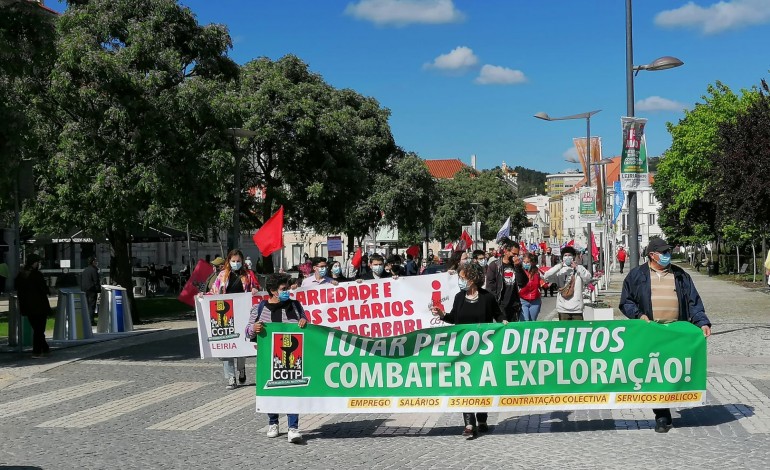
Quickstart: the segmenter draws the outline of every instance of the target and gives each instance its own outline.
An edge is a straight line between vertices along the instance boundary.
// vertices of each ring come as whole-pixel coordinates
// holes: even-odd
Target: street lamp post
[[[256,136],[256,132],[250,130],[238,128],[228,128],[227,133],[233,137],[233,148],[235,164],[234,183],[233,194],[234,192],[234,205],[233,224],[230,244],[230,249],[234,249],[238,247],[240,240],[240,207],[241,185],[241,161],[242,157],[241,152],[238,146],[238,138],[248,138]]]
[[[603,244],[603,263],[602,267],[604,274],[604,284],[606,289],[609,285],[610,278],[609,273],[609,262],[611,254],[609,244],[609,226],[607,212],[607,193],[606,189],[607,185],[606,178],[606,165],[611,164],[614,160],[611,158],[605,158],[596,163],[600,168],[600,173],[602,201],[601,217],[604,223],[602,232]]]
[[[602,110],[596,110],[569,116],[561,117],[550,117],[546,112],[539,112],[534,115],[534,117],[548,121],[582,119],[586,119],[586,167],[587,171],[586,180],[586,186],[590,188],[591,186],[591,147],[590,122],[591,116],[601,111]],[[593,279],[593,242],[592,225],[589,221],[587,224],[588,234],[588,254],[590,258],[589,270]]]
[[[643,70],[652,71],[664,70],[681,66],[684,62],[674,57],[668,56],[660,57],[648,65],[633,66],[632,1],[626,0],[626,77],[627,117],[634,117],[634,75]],[[636,191],[628,191],[629,233],[629,247],[630,267],[635,269],[639,264],[639,227]]]
[[[475,202],[471,203],[474,213],[474,222],[473,229],[474,233],[473,244],[472,248],[473,250],[477,249],[477,238],[478,240],[480,230],[478,230],[477,214],[477,210],[481,203]]]

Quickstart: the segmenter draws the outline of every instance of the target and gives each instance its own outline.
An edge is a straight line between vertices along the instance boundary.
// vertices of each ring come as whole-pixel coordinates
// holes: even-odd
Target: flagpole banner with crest
[[[524,322],[520,323],[459,325],[428,329],[390,338],[369,338],[335,329],[310,325],[300,329],[296,324],[269,323],[257,339],[256,412],[285,413],[347,413],[480,412],[636,408],[691,407],[704,404],[706,395],[706,341],[701,329],[685,321],[664,324],[624,320],[618,321]]]
[[[644,130],[647,120],[646,118],[626,117],[621,118],[623,137],[623,143],[621,159],[621,173],[620,178],[622,189],[626,191],[634,191],[649,188],[648,162]]]
[[[422,329],[447,325],[429,311],[434,304],[444,311],[451,310],[453,299],[459,290],[457,274],[440,273],[435,275],[412,276],[357,282],[350,282],[299,288],[291,291],[291,298],[300,302],[310,323],[325,326],[368,337],[387,337],[400,335]],[[269,297],[268,292],[261,292],[254,296],[248,293],[198,296],[195,302],[201,358],[222,357],[243,357],[254,356],[254,343],[245,338],[244,334],[252,306]]]

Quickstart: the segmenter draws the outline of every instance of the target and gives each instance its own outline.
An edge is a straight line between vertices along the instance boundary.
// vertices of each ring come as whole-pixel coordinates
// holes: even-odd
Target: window
[[[622,230],[625,231],[627,230],[627,214],[623,213],[622,216]]]
[[[652,213],[654,214],[648,214],[648,224],[649,226],[656,225],[656,214]]]
[[[649,194],[649,204],[652,205],[656,204],[656,202],[657,202],[653,191],[650,191]]]

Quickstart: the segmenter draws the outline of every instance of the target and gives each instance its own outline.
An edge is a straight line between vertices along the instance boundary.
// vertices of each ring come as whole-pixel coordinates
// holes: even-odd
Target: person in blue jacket
[[[663,238],[652,238],[648,246],[646,255],[648,262],[631,270],[624,280],[619,308],[627,318],[662,322],[687,321],[701,328],[705,337],[711,336],[711,323],[706,315],[704,306],[691,277],[681,268],[671,263],[671,248]],[[655,431],[661,433],[668,432],[672,426],[672,419],[670,409],[654,409],[656,423]]]

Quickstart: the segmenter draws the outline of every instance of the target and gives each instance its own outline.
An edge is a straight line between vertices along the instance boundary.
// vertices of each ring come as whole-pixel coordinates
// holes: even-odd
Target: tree
[[[721,123],[730,122],[756,98],[757,90],[743,90],[742,95],[737,95],[721,82],[717,82],[707,88],[708,95],[703,96],[704,103],[697,103],[693,110],[685,111],[685,116],[676,124],[668,123],[667,127],[672,136],[672,145],[664,154],[659,163],[653,186],[656,196],[662,205],[659,215],[659,224],[671,240],[703,242],[717,238],[718,230],[716,216],[720,202],[715,196],[711,178],[712,158],[718,147],[718,130]]]
[[[107,235],[113,253],[112,274],[120,285],[132,286],[128,246],[131,229],[177,220],[189,221],[191,226],[202,226],[217,215],[210,201],[220,196],[225,182],[219,176],[232,169],[230,154],[220,151],[226,145],[224,132],[231,118],[219,97],[226,81],[237,75],[237,66],[226,56],[232,42],[225,28],[217,25],[199,26],[192,12],[171,0],[93,0],[73,3],[59,20],[56,57],[46,98],[57,105],[51,111],[51,124],[46,136],[50,144],[46,160],[35,167],[39,192],[34,205],[25,211],[25,221],[37,229],[60,230],[74,226]]]
[[[537,194],[545,194],[546,173],[535,170],[528,169],[517,165],[514,170],[518,175],[517,181],[518,183],[518,195],[523,198]]]
[[[380,172],[388,169],[395,147],[388,123],[389,111],[381,107],[377,101],[348,89],[338,90],[325,83],[320,75],[310,72],[307,65],[295,56],[288,55],[275,62],[263,57],[243,65],[235,98],[244,127],[254,130],[257,135],[249,140],[248,157],[245,170],[246,187],[263,187],[266,195],[263,201],[251,199],[243,206],[254,230],[280,205],[284,205],[289,226],[309,228],[321,234],[351,229],[361,220],[371,221],[376,211],[363,201],[369,193],[368,183]]]
[[[484,240],[495,239],[498,230],[509,216],[511,220],[511,233],[517,233],[526,225],[526,219],[523,202],[517,198],[508,184],[503,181],[501,170],[476,171],[470,168],[464,168],[451,179],[440,180],[438,184],[439,201],[435,210],[433,220],[433,228],[434,236],[441,241],[458,239],[461,234],[462,226],[471,224],[474,218],[474,213],[472,203],[477,202],[481,204],[477,210],[476,216],[482,225],[481,235]]]

